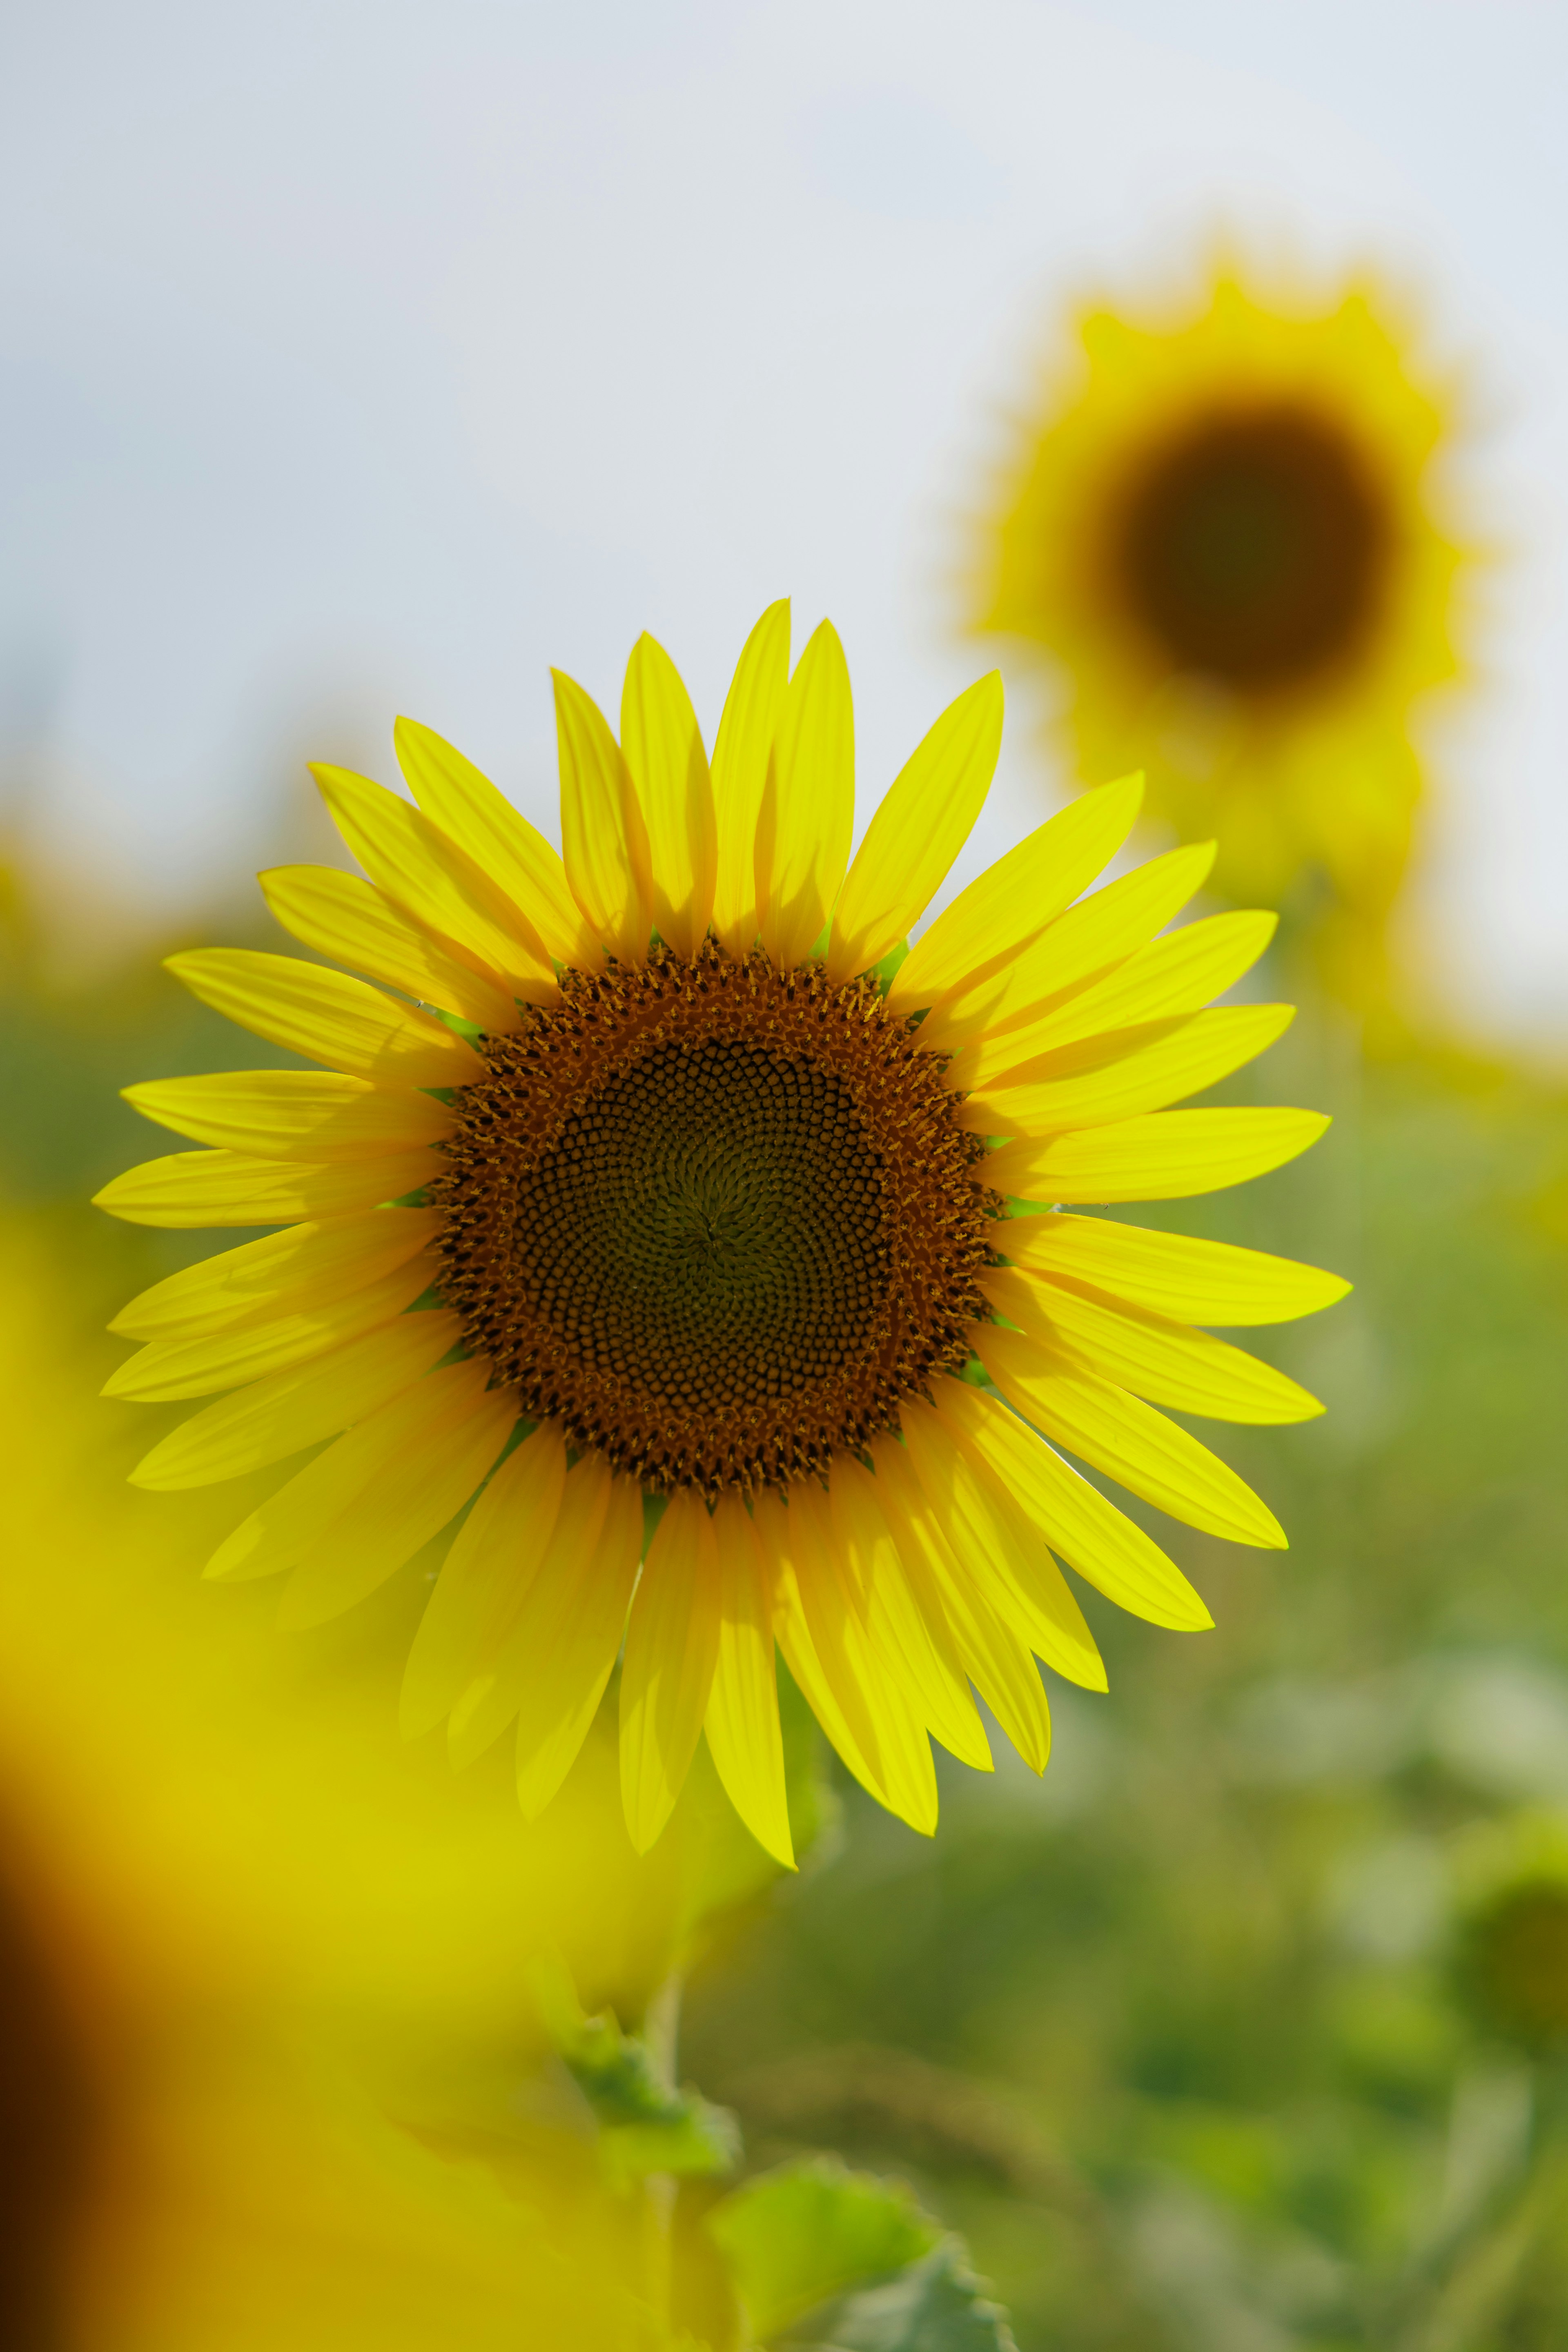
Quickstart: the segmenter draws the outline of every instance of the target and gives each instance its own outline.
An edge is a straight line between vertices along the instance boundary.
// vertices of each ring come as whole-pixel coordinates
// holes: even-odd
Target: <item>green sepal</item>
[[[692,2092],[673,2089],[659,2079],[644,2042],[623,2032],[612,2014],[567,2022],[557,2018],[556,2038],[562,2057],[599,2125],[601,2158],[613,2184],[623,2187],[653,2173],[689,2176],[720,2175],[732,2168],[740,2155],[740,2135],[732,2116]]]

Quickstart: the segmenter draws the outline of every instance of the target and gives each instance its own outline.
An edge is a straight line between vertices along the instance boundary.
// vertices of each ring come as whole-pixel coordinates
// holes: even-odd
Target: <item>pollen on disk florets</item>
[[[940,1370],[961,1370],[970,1351],[964,1326],[987,1315],[976,1279],[992,1257],[994,1199],[976,1176],[984,1144],[958,1127],[941,1055],[921,1049],[913,1024],[888,1014],[873,979],[835,987],[819,963],[782,973],[763,953],[735,960],[710,939],[689,962],[657,948],[645,966],[563,972],[560,1006],[528,1009],[521,1030],[485,1042],[486,1076],[458,1094],[447,1170],[431,1190],[441,1213],[442,1295],[462,1316],[467,1345],[488,1358],[530,1416],[558,1419],[570,1439],[657,1489],[752,1490],[822,1471],[839,1449],[861,1450]]]

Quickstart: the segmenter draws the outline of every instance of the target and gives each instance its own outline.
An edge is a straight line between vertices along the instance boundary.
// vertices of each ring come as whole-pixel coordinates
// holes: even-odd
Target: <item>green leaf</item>
[[[961,2241],[949,2237],[919,2262],[890,2280],[852,2292],[802,2321],[795,2331],[774,2340],[778,2352],[1016,2352],[1002,2308],[986,2299],[969,2268]]]
[[[599,2124],[601,2154],[607,2175],[619,2187],[653,2173],[694,2176],[721,2174],[732,2168],[740,2155],[740,2136],[732,2116],[690,2091],[674,2089],[661,2080],[642,2041],[624,2033],[613,2015],[583,2018],[557,2000],[552,2021],[560,2053]]]
[[[851,2171],[835,2158],[815,2158],[793,2163],[747,2183],[721,2202],[708,2217],[708,2228],[727,2258],[755,2334],[765,2340],[853,2289],[918,2263],[938,2247],[942,2234],[903,2185]]]

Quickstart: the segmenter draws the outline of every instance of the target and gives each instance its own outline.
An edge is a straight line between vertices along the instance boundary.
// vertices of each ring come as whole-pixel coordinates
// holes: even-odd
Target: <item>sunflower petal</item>
[[[418,806],[519,908],[552,958],[588,970],[599,961],[598,944],[574,899],[561,857],[548,841],[462,753],[430,729],[402,717],[395,724],[395,747],[402,771]]]
[[[773,1594],[775,1636],[793,1677],[824,1732],[849,1770],[881,1804],[889,1803],[879,1771],[867,1750],[875,1744],[868,1717],[864,1717],[863,1737],[857,1736],[818,1658],[800,1595],[796,1559],[807,1565],[803,1538],[782,1498],[769,1489],[757,1497],[752,1517],[766,1580]],[[850,1694],[856,1717],[865,1716],[858,1693]]]
[[[795,1867],[790,1827],[777,1690],[772,1601],[752,1518],[739,1496],[730,1492],[721,1497],[713,1520],[720,1587],[718,1651],[703,1727],[717,1775],[742,1819],[763,1847],[787,1870]]]
[[[672,1495],[652,1540],[628,1619],[620,1691],[620,1759],[622,1795],[628,1832],[637,1853],[647,1852],[662,1831],[684,1784],[698,1743],[710,1693],[720,1642],[721,1585],[711,1516],[702,1497],[688,1488]]]
[[[937,1384],[938,1407],[907,1403],[900,1413],[910,1459],[946,1542],[968,1573],[976,1579],[985,1598],[1046,1664],[1082,1687],[1106,1689],[1104,1664],[1079,1608],[1046,1547],[975,1440],[982,1410],[993,1402],[964,1383],[944,1379]]]
[[[872,820],[851,867],[835,915],[828,965],[830,980],[839,984],[884,959],[924,910],[968,837],[990,788],[1001,744],[1004,698],[1000,673],[994,671],[963,692],[937,720],[889,790]]]
[[[1005,1267],[986,1269],[979,1286],[1000,1314],[1035,1339],[1075,1360],[1079,1369],[1099,1373],[1146,1401],[1190,1413],[1246,1423],[1279,1425],[1315,1417],[1324,1410],[1319,1400],[1273,1367],[1205,1331],[1036,1276]]]
[[[122,1089],[122,1097],[143,1116],[204,1144],[257,1156],[316,1160],[354,1154],[391,1152],[434,1145],[450,1130],[453,1117],[446,1105],[417,1090],[377,1088],[362,1079],[330,1071],[279,1071],[260,1069],[141,1083]]]
[[[667,651],[645,631],[634,646],[626,675],[622,709],[622,750],[647,817],[653,885],[653,919],[659,934],[678,955],[690,960],[706,933],[714,897],[717,853],[713,792],[700,731],[687,689]]]
[[[432,1394],[409,1392],[387,1411],[404,1421],[404,1444],[387,1454],[373,1482],[337,1523],[323,1530],[295,1569],[282,1597],[279,1622],[286,1629],[301,1629],[325,1622],[366,1597],[451,1521],[487,1475],[517,1420],[516,1398],[504,1391],[486,1391],[489,1365],[467,1360],[437,1371],[421,1386]]]
[[[443,1310],[410,1314],[307,1365],[273,1374],[205,1408],[166,1435],[131,1473],[132,1483],[162,1491],[219,1482],[279,1461],[347,1428],[414,1383],[450,1349],[461,1333],[458,1317]]]
[[[399,1722],[406,1738],[427,1732],[446,1717],[482,1666],[486,1653],[499,1634],[513,1599],[531,1583],[552,1537],[559,1513],[566,1469],[565,1445],[556,1424],[546,1423],[522,1440],[489,1480],[447,1554],[411,1646],[402,1687]]]
[[[747,639],[727,696],[715,742],[711,769],[716,820],[716,883],[712,921],[721,941],[732,957],[741,958],[753,946],[758,931],[755,860],[757,833],[773,744],[789,678],[790,607],[786,598],[767,608]]]
[[[840,641],[830,622],[824,621],[809,640],[785,694],[756,835],[756,885],[760,934],[768,954],[783,968],[794,967],[808,957],[826,924],[845,874],[854,824],[854,739],[850,683]]]
[[[102,1394],[147,1402],[176,1401],[232,1388],[301,1362],[390,1322],[428,1287],[435,1269],[423,1256],[331,1306],[312,1305],[295,1314],[208,1337],[152,1341],[119,1368],[105,1385]]]
[[[1102,979],[1077,992],[1036,1020],[984,1036],[960,1053],[949,1069],[949,1085],[969,1091],[998,1083],[1005,1071],[1011,1085],[1049,1073],[1029,1067],[1041,1057],[1087,1040],[1152,1022],[1190,1017],[1236,982],[1265,950],[1278,921],[1274,915],[1242,912],[1213,916],[1147,943]]]
[[[908,1015],[953,991],[973,987],[1033,940],[1086,887],[1126,840],[1142,801],[1142,778],[1134,776],[1086,792],[979,877],[934,920],[894,977],[886,998],[889,1012]]]
[[[1106,1218],[1048,1214],[1012,1220],[997,1243],[1009,1260],[1036,1273],[1083,1283],[1176,1322],[1238,1327],[1288,1321],[1321,1310],[1349,1293],[1351,1284],[1327,1271],[1235,1245],[1135,1227]]]
[[[346,770],[318,764],[311,772],[342,837],[368,876],[388,898],[487,981],[501,980],[513,992],[532,1002],[550,1003],[557,993],[552,964],[540,938],[519,908],[425,814],[383,786]]]
[[[906,1447],[889,1434],[873,1440],[871,1450],[879,1488],[905,1570],[929,1622],[940,1613],[950,1628],[962,1666],[1009,1739],[1033,1770],[1043,1773],[1049,1756],[1050,1727],[1047,1703],[1036,1662],[1026,1643],[984,1594],[977,1580],[960,1566],[918,1481]]]
[[[1067,1368],[1062,1360],[1023,1333],[974,1325],[971,1333],[981,1361],[1006,1402],[1047,1437],[1178,1518],[1210,1533],[1265,1548],[1285,1549],[1287,1539],[1273,1515],[1227,1465],[1177,1424],[1108,1381]]]
[[[623,1477],[613,1480],[602,1532],[593,1556],[565,1562],[560,1611],[552,1622],[551,1641],[533,1655],[521,1689],[517,1754],[517,1788],[524,1817],[534,1819],[555,1793],[579,1751],[614,1665],[626,1624],[642,1545],[642,1495],[636,1481]],[[547,1598],[543,1589],[561,1556],[553,1549],[529,1601]]]
[[[128,1303],[108,1327],[118,1335],[142,1339],[188,1339],[292,1311],[328,1306],[389,1274],[437,1237],[438,1213],[428,1209],[378,1208],[367,1213],[306,1223],[267,1235],[176,1272]]]
[[[646,961],[654,891],[645,822],[626,762],[602,713],[583,688],[563,673],[552,671],[560,761],[562,824],[565,869],[573,896],[596,937],[610,952],[630,963]]]
[[[141,1164],[116,1179],[94,1196],[94,1204],[126,1222],[169,1228],[266,1224],[331,1217],[396,1200],[421,1188],[439,1172],[442,1163],[432,1151],[338,1160],[320,1167],[291,1160],[253,1158],[220,1150],[175,1154]]]
[[[1327,1116],[1290,1108],[1247,1107],[1167,1111],[1056,1138],[1045,1143],[1018,1141],[991,1154],[984,1165],[984,1181],[1005,1196],[1064,1202],[1115,1202],[1186,1197],[1253,1179],[1295,1158],[1318,1139],[1331,1123]]]
[[[940,1611],[929,1621],[920,1608],[908,1578],[876,1482],[851,1454],[834,1462],[829,1496],[834,1538],[851,1571],[852,1586],[886,1678],[897,1680],[933,1736],[959,1759],[984,1771],[993,1769],[989,1748],[946,1622]]]
[[[484,978],[453,955],[363,877],[333,868],[298,865],[269,869],[258,877],[264,898],[277,920],[303,944],[426,1003],[471,1022],[487,1033],[502,1034],[518,1026],[517,1003],[505,984],[495,977]]]
[[[1208,1611],[1187,1580],[1147,1534],[1049,1448],[1034,1430],[995,1399],[971,1389],[960,1408],[968,1440],[1047,1543],[1108,1597],[1131,1612],[1172,1630],[1204,1631],[1213,1624]]]
[[[1037,1138],[1129,1120],[1206,1088],[1259,1055],[1279,1039],[1295,1015],[1289,1005],[1220,1007],[1195,1014],[1167,1034],[1124,1053],[1101,1067],[1028,1085],[1000,1087],[966,1096],[959,1112],[959,1123],[972,1131]],[[1120,1034],[1137,1039],[1137,1031]]]
[[[438,1087],[461,1087],[482,1075],[484,1065],[469,1045],[437,1020],[402,1005],[358,979],[295,959],[247,950],[208,950],[178,954],[165,960],[165,967],[202,1001],[245,1028],[310,1059],[383,1084]]]

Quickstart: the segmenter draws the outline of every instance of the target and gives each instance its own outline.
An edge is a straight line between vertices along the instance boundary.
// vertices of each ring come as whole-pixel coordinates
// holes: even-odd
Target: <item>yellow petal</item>
[[[534,1819],[553,1796],[578,1753],[603,1694],[622,1640],[643,1544],[642,1491],[634,1479],[614,1479],[601,1534],[592,1556],[573,1559],[561,1583],[559,1611],[551,1622],[550,1634],[532,1654],[521,1691],[517,1748],[517,1789],[524,1817]],[[530,1604],[555,1570],[558,1554],[553,1549]]]
[[[971,1328],[976,1353],[1005,1401],[1049,1438],[1176,1517],[1215,1535],[1266,1548],[1285,1548],[1287,1539],[1274,1517],[1226,1465],[1165,1416],[1107,1381],[1064,1368],[1061,1360],[1025,1334],[976,1325]]]
[[[407,1738],[426,1732],[445,1717],[479,1671],[522,1592],[532,1580],[557,1524],[566,1469],[565,1445],[557,1425],[546,1423],[524,1438],[489,1480],[448,1552],[410,1649],[402,1687],[399,1722]]]
[[[517,1420],[516,1397],[504,1390],[486,1392],[489,1367],[470,1360],[437,1370],[384,1411],[399,1427],[401,1444],[386,1445],[373,1481],[331,1527],[322,1529],[295,1569],[282,1597],[279,1622],[286,1629],[300,1629],[325,1622],[366,1597],[452,1520],[489,1472]]]
[[[143,1116],[203,1143],[258,1156],[321,1160],[348,1155],[392,1152],[432,1145],[450,1132],[453,1116],[447,1106],[417,1090],[376,1088],[367,1082],[335,1072],[252,1070],[142,1083],[122,1089],[123,1097]]]
[[[483,1074],[484,1063],[468,1044],[437,1020],[399,1003],[358,979],[295,959],[245,950],[209,950],[174,955],[164,964],[198,998],[238,1024],[306,1057],[389,1086],[450,1087],[469,1083]]]
[[[853,1775],[880,1803],[888,1803],[879,1770],[866,1751],[874,1736],[858,1690],[850,1694],[856,1717],[864,1718],[864,1738],[856,1736],[817,1655],[801,1600],[795,1559],[804,1554],[803,1538],[782,1498],[769,1489],[757,1497],[752,1522],[763,1562],[764,1577],[773,1595],[776,1638],[794,1679],[832,1745]]]
[[[598,944],[572,896],[563,862],[553,847],[475,766],[434,730],[406,719],[396,720],[394,741],[401,768],[418,805],[519,908],[552,958],[586,970],[600,962]]]
[[[789,600],[779,600],[766,610],[745,643],[721,715],[710,769],[716,819],[716,886],[711,921],[729,953],[741,958],[754,945],[758,931],[755,867],[756,836],[773,740],[788,684],[790,632]]]
[[[493,976],[487,980],[454,956],[363,876],[320,866],[299,865],[270,869],[258,877],[264,897],[276,919],[303,944],[430,1005],[471,1022],[487,1033],[502,1034],[520,1025],[516,1002],[506,984]]]
[[[854,824],[854,736],[849,678],[840,642],[830,622],[824,621],[808,642],[785,694],[758,824],[756,860],[757,908],[763,945],[780,968],[790,969],[809,956],[827,922],[846,870]]]
[[[1187,1580],[1151,1538],[1049,1448],[1034,1430],[994,1400],[970,1389],[968,1396],[979,1398],[980,1411],[965,1402],[959,1407],[969,1442],[1029,1519],[1040,1537],[1119,1606],[1172,1630],[1202,1631],[1213,1624],[1208,1611]]]
[[[993,1153],[984,1164],[984,1181],[1007,1197],[1069,1202],[1134,1202],[1184,1197],[1250,1180],[1295,1158],[1318,1139],[1331,1123],[1326,1116],[1292,1108],[1247,1108],[1168,1111],[1057,1138],[1044,1144],[1019,1141]]]
[[[124,1221],[163,1227],[243,1226],[330,1217],[372,1207],[417,1191],[440,1171],[443,1162],[430,1150],[341,1160],[318,1167],[289,1160],[251,1158],[226,1150],[175,1154],[142,1164],[111,1181],[94,1197],[94,1204]]]
[[[714,1767],[739,1815],[763,1847],[786,1869],[795,1867],[790,1828],[777,1693],[772,1598],[752,1517],[737,1495],[721,1496],[712,1518],[719,1577],[719,1643],[703,1727]]]
[[[1142,778],[1136,776],[1085,793],[979,877],[931,924],[896,974],[886,999],[889,1011],[906,1015],[932,1003],[949,992],[974,985],[1032,940],[1086,887],[1127,838],[1142,800]]]
[[[940,1051],[978,1042],[1034,1020],[1124,963],[1187,904],[1213,867],[1217,845],[1211,842],[1180,848],[1147,863],[1061,912],[1004,971],[954,992],[934,1007],[922,1029],[922,1042]]]
[[[408,1315],[308,1365],[274,1374],[205,1408],[169,1433],[131,1473],[132,1484],[167,1491],[218,1482],[264,1466],[338,1433],[410,1386],[458,1340],[459,1318],[446,1311],[423,1311]]]
[[[390,1322],[429,1286],[435,1268],[422,1256],[331,1306],[311,1305],[294,1314],[203,1338],[151,1341],[117,1370],[105,1385],[103,1394],[149,1402],[185,1399],[232,1388],[301,1362]]]
[[[1069,1680],[1092,1690],[1106,1688],[1105,1670],[1080,1609],[1034,1527],[978,1441],[986,1432],[986,1412],[1005,1409],[965,1383],[944,1379],[936,1382],[937,1408],[915,1402],[901,1408],[900,1417],[909,1454],[946,1541],[989,1601],[1045,1662]]]
[[[647,1853],[659,1835],[685,1782],[706,1713],[719,1647],[721,1599],[717,1550],[710,1515],[701,1496],[684,1489],[671,1496],[652,1540],[629,1615],[620,1690],[620,1760],[623,1802],[628,1832],[637,1852]]]
[[[1007,1737],[1032,1769],[1043,1773],[1049,1756],[1050,1725],[1046,1694],[1031,1652],[1003,1615],[987,1601],[976,1579],[959,1564],[921,1486],[905,1446],[889,1433],[873,1441],[871,1448],[879,1486],[903,1564],[929,1622],[939,1611],[950,1627],[961,1664]]]
[[[551,1664],[547,1653],[553,1625],[568,1601],[568,1580],[583,1578],[591,1564],[605,1526],[612,1493],[612,1475],[602,1456],[588,1454],[566,1475],[555,1523],[542,1551],[531,1545],[518,1549],[504,1594],[497,1593],[497,1618],[489,1625],[475,1675],[454,1704],[448,1727],[448,1748],[454,1765],[465,1767],[487,1748],[518,1713],[521,1697],[537,1666]]]
[[[646,816],[653,886],[653,920],[662,939],[679,956],[690,959],[705,936],[714,898],[717,851],[713,793],[700,730],[687,690],[667,651],[645,632],[634,646],[626,675],[622,709],[622,749]]]
[[[437,937],[454,957],[491,982],[499,981],[530,1002],[547,1003],[557,995],[553,971],[542,942],[522,913],[423,813],[371,780],[335,767],[315,765],[311,771],[339,832],[367,875],[396,906]]]
[[[1294,1019],[1294,1008],[1286,1004],[1214,1008],[1193,1016],[1173,1029],[1145,1044],[1136,1043],[1147,1031],[1127,1031],[1068,1050],[1071,1055],[1108,1054],[1123,1042],[1133,1045],[1098,1067],[1027,1085],[998,1087],[966,1096],[959,1112],[959,1124],[975,1132],[1038,1138],[1129,1120],[1206,1088],[1268,1049]]]
[[[1246,1423],[1274,1424],[1300,1422],[1321,1413],[1321,1403],[1287,1376],[1245,1351],[1186,1325],[1010,1268],[990,1268],[980,1278],[980,1286],[998,1312],[1037,1339],[1073,1359],[1080,1369],[1095,1372],[1152,1402],[1191,1413]]]
[[[389,1274],[437,1237],[439,1213],[429,1209],[377,1209],[366,1214],[308,1223],[267,1235],[176,1272],[133,1299],[111,1320],[110,1330],[134,1339],[190,1339],[314,1305],[328,1306]]]
[[[1214,916],[1146,944],[1101,980],[1076,992],[1041,1017],[981,1038],[954,1057],[947,1082],[959,1090],[973,1090],[999,1082],[1005,1071],[1010,1085],[1048,1073],[1029,1067],[1040,1057],[1092,1038],[1151,1022],[1191,1016],[1236,982],[1265,950],[1278,921],[1272,914],[1243,912]]]
[[[595,936],[610,952],[626,961],[644,962],[647,951],[653,894],[649,854],[644,818],[623,756],[601,712],[584,690],[562,672],[552,672],[558,737],[564,866],[573,895]]]
[[[884,959],[924,910],[967,839],[990,788],[1001,744],[1004,700],[1001,676],[994,671],[963,693],[937,720],[885,795],[857,853],[836,912],[828,962],[829,977],[839,984]]]
[[[1321,1310],[1347,1294],[1351,1286],[1343,1278],[1314,1267],[1229,1244],[1134,1227],[1107,1218],[1051,1214],[1011,1220],[997,1243],[1008,1259],[1037,1273],[1087,1284],[1178,1322],[1242,1327],[1289,1320]]]
[[[989,1748],[944,1617],[939,1609],[928,1619],[907,1576],[876,1480],[852,1455],[844,1454],[833,1464],[829,1500],[834,1536],[851,1570],[853,1590],[885,1675],[897,1681],[932,1735],[959,1759],[984,1771],[993,1769]]]

